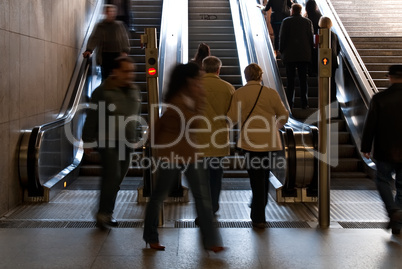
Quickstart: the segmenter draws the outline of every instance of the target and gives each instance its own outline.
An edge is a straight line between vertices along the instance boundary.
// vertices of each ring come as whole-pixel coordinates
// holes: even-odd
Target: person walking
[[[204,131],[198,135],[198,141],[201,147],[200,151],[205,159],[205,162],[208,168],[210,189],[212,202],[212,208],[214,215],[219,209],[219,200],[223,174],[222,157],[230,155],[229,132],[228,123],[226,118],[226,114],[229,109],[232,95],[235,91],[234,87],[229,83],[221,79],[219,76],[222,65],[221,60],[214,56],[208,56],[203,60],[202,65],[205,72],[203,76],[203,85],[206,92],[206,105],[204,115],[205,118],[200,122],[200,129]]]
[[[83,54],[83,57],[86,58],[92,55],[93,51],[97,48],[96,64],[101,66],[102,81],[108,77],[111,71],[114,59],[120,56],[127,56],[130,50],[130,44],[126,28],[122,22],[116,20],[117,10],[116,6],[112,5],[105,5],[105,19],[95,25],[95,27],[88,41],[86,50]]]
[[[286,68],[287,83],[286,92],[288,102],[290,108],[293,108],[294,104],[295,78],[297,69],[300,86],[301,100],[301,107],[304,109],[309,108],[308,99],[308,87],[307,76],[308,68],[311,62],[313,45],[313,26],[311,20],[308,19],[301,16],[302,6],[296,3],[291,6],[291,16],[284,19],[281,26],[280,33],[280,51],[282,60]]]
[[[319,10],[315,0],[308,0],[305,5],[305,12],[304,16],[312,21],[314,31],[314,35],[318,34],[319,25],[319,21],[322,16],[321,12]],[[317,45],[313,47],[312,52],[312,59],[308,72],[309,76],[314,77],[318,76],[318,44],[315,44]]]
[[[394,120],[402,117],[402,65],[393,65],[389,67],[388,77],[391,85],[386,90],[379,92],[372,97],[366,117],[361,142],[361,151],[364,157],[368,159],[372,157],[376,165],[376,183],[378,191],[384,204],[390,220],[388,228],[392,228],[392,234],[400,234],[402,223],[402,129],[402,125]],[[393,184],[395,184],[396,192],[395,197],[393,194]],[[373,143],[374,145],[373,154],[371,155]],[[395,182],[392,175],[395,174]]]
[[[131,1],[129,0],[107,0],[106,3],[109,4],[114,5],[117,7],[116,20],[121,21],[124,23],[128,30],[129,28],[130,30],[130,9]]]
[[[200,43],[194,57],[189,61],[195,63],[200,67],[198,68],[202,68],[202,63],[203,59],[211,55],[210,49],[209,45],[203,42],[201,43]]]
[[[205,91],[202,85],[202,77],[198,65],[194,63],[178,64],[172,71],[167,90],[164,97],[166,109],[160,118],[151,126],[150,145],[156,150],[155,163],[159,164],[157,168],[156,184],[146,208],[144,223],[143,240],[154,250],[165,250],[165,246],[161,245],[159,241],[158,226],[160,209],[172,186],[183,170],[193,195],[200,226],[203,246],[206,250],[217,252],[224,250],[220,233],[213,223],[213,218],[210,194],[206,171],[203,166],[200,156],[196,133],[199,128],[199,122],[205,108]]]
[[[288,121],[289,114],[281,100],[278,93],[274,89],[261,85],[262,77],[262,69],[254,63],[247,66],[244,71],[247,84],[239,89],[233,94],[230,108],[227,115],[231,121],[232,125],[238,124],[240,131],[237,147],[243,149],[246,162],[246,166],[250,179],[250,183],[252,191],[252,197],[250,218],[254,227],[259,228],[266,228],[266,223],[265,208],[268,202],[269,176],[271,169],[270,164],[275,156],[274,152],[282,150],[282,145],[278,130]]]
[[[133,84],[135,65],[131,58],[127,57],[119,57],[114,60],[111,75],[97,88],[93,92],[91,98],[91,106],[87,113],[87,117],[84,125],[82,138],[84,143],[85,154],[90,155],[95,147],[100,153],[102,168],[102,177],[99,204],[99,208],[96,217],[96,226],[104,230],[108,226],[117,226],[118,222],[112,217],[118,192],[131,162],[131,154],[133,151],[133,144],[138,141],[139,134],[137,128],[139,124],[138,117],[140,115],[141,101],[140,90]]]
[[[268,0],[266,6],[261,5],[257,5],[261,10],[265,12],[270,10],[271,8],[270,24],[271,24],[274,35],[274,44],[275,56],[278,57],[280,56],[279,49],[279,35],[281,26],[283,19],[289,16],[290,16],[290,11],[289,13],[290,8],[293,3],[291,0]]]

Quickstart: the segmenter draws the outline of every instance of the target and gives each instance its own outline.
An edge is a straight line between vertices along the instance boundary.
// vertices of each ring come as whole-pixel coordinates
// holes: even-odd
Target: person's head
[[[301,15],[302,7],[300,4],[296,3],[294,3],[293,5],[292,3],[291,10],[291,15]]]
[[[116,19],[117,13],[117,6],[110,4],[108,4],[104,6],[104,12],[106,17],[104,18],[108,21],[114,21]]]
[[[315,13],[318,9],[317,5],[315,0],[308,0],[305,5],[305,9],[307,13],[307,14],[311,14]]]
[[[196,64],[191,62],[186,64],[179,64],[174,67],[170,76],[167,90],[165,94],[164,99],[167,103],[174,97],[180,94],[191,95],[197,95],[193,93],[194,87],[198,87],[201,81],[201,75],[199,66]]]
[[[122,56],[115,59],[112,66],[112,71],[110,76],[112,77],[117,85],[121,87],[126,87],[130,85],[133,81],[135,77],[135,64],[133,60],[129,57],[125,56]]]
[[[402,65],[391,65],[389,68],[388,74],[387,75],[391,84],[396,83],[402,83]]]
[[[325,28],[330,29],[332,26],[332,22],[330,18],[325,16],[322,16],[320,19],[318,24],[320,28]]]
[[[247,82],[250,81],[261,81],[262,79],[262,74],[263,72],[259,65],[255,63],[252,63],[246,67],[244,71],[245,77]]]
[[[201,67],[202,61],[204,58],[211,55],[210,52],[210,47],[205,43],[200,43],[199,45],[196,53],[193,60]]]
[[[221,70],[222,63],[220,59],[214,56],[209,56],[205,58],[204,59],[202,62],[202,68],[206,73],[210,73],[219,74],[220,68]]]

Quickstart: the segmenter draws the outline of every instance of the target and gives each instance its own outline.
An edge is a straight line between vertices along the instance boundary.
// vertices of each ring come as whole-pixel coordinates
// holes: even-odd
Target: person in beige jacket
[[[251,212],[250,216],[254,227],[261,228],[266,228],[265,210],[268,200],[269,175],[273,156],[272,152],[282,150],[282,145],[278,129],[282,128],[288,119],[289,113],[286,109],[277,92],[273,89],[261,85],[262,77],[262,70],[257,64],[253,63],[245,68],[244,72],[247,84],[239,89],[233,94],[230,108],[227,115],[231,121],[231,125],[237,124],[240,131],[239,138],[236,145],[243,150],[249,175],[252,192]]]
[[[221,188],[223,173],[222,158],[230,154],[229,133],[228,123],[226,117],[230,104],[232,95],[235,91],[234,87],[229,83],[221,79],[219,75],[222,64],[221,60],[214,56],[207,56],[202,63],[202,68],[205,72],[203,76],[203,85],[206,92],[206,98],[207,100],[203,120],[199,122],[201,131],[198,136],[198,140],[200,147],[200,151],[203,155],[205,163],[208,168],[209,180],[211,195],[213,213],[215,214],[219,209],[219,199]]]

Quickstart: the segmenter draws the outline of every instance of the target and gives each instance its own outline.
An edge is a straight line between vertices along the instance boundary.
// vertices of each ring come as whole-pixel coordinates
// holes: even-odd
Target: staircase
[[[197,50],[199,44],[203,42],[207,43],[210,47],[211,55],[218,57],[222,62],[222,66],[220,76],[222,79],[230,83],[236,88],[242,87],[241,72],[239,67],[239,63],[235,38],[232,18],[229,0],[203,1],[189,0],[189,59],[193,58]]]
[[[129,57],[132,57],[136,64],[136,73],[135,84],[140,88],[141,92],[142,101],[141,116],[147,119],[148,117],[148,107],[147,98],[148,100],[146,85],[145,60],[145,51],[141,46],[141,36],[144,32],[145,28],[157,28],[158,43],[159,42],[159,38],[162,10],[163,0],[131,0],[131,10],[130,29],[135,30],[130,32],[130,42],[131,48]],[[85,155],[80,170],[80,177],[84,176],[91,177],[95,176],[97,177],[101,175],[102,168],[100,165],[100,158],[99,153],[95,152],[88,156]],[[127,174],[127,177],[142,176],[142,168],[138,166],[131,166]],[[141,149],[134,153],[138,157],[142,155]]]
[[[396,0],[384,0],[380,1],[372,0],[361,1],[357,0],[330,0],[350,37],[379,91],[386,89],[389,85],[388,80],[386,76],[389,66],[393,64],[402,64],[402,21],[400,17],[402,10],[402,1]]]

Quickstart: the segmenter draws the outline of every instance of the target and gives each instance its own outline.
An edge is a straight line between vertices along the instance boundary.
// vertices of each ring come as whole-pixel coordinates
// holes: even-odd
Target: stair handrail
[[[341,47],[342,55],[348,60],[349,64],[352,69],[360,87],[360,91],[367,107],[373,95],[378,92],[377,86],[375,84],[364,63],[345,28],[338,15],[330,0],[317,0],[317,4],[322,14],[324,14],[332,20],[333,25],[331,29],[335,33],[337,34]]]
[[[366,170],[372,176],[374,172],[375,166],[374,162],[370,159],[363,158],[363,156],[360,150],[360,145],[364,119],[366,113],[372,96],[378,92],[377,87],[374,82],[358,52],[345,28],[332,4],[329,0],[318,0],[317,4],[322,13],[329,17],[332,21],[333,25],[331,29],[337,34],[341,47],[341,55],[345,62],[345,68],[349,71],[357,90],[360,95],[361,100],[357,100],[355,96],[352,103],[347,100],[340,100],[341,108],[345,117],[345,119],[359,153],[358,153],[366,165]],[[341,86],[339,91],[345,91]]]

